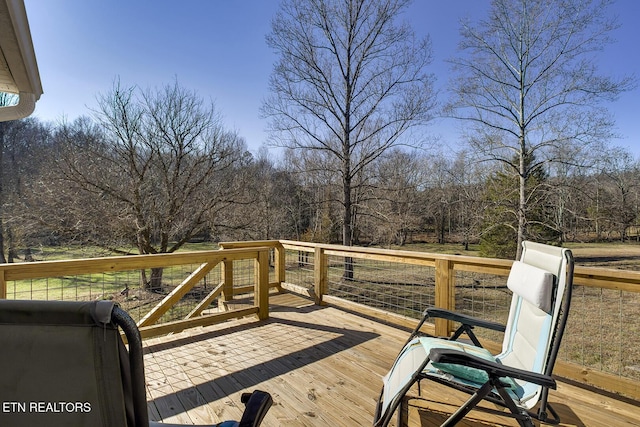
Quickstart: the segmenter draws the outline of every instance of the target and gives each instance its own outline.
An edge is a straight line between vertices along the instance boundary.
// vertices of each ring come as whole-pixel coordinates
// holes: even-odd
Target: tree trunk
[[[343,245],[348,246],[352,246],[353,243],[352,238],[351,209],[350,196],[350,191],[345,190],[345,197],[349,197],[349,201],[345,201],[345,206],[343,222]],[[345,257],[344,261],[344,265],[343,280],[347,280],[349,281],[353,280],[354,274],[354,263],[352,257]]]
[[[343,198],[344,202],[343,223],[342,232],[343,230],[343,245],[348,246],[353,246],[352,217],[351,189],[350,166],[349,156],[345,156],[343,171],[344,175],[343,182]],[[354,276],[354,265],[352,257],[345,257],[344,264],[343,280],[352,281]]]
[[[147,270],[141,270],[141,279],[140,279],[143,289],[153,292],[157,292],[161,291],[162,287],[163,267],[157,268],[152,268],[150,272],[150,276],[147,275]]]
[[[149,282],[149,289],[153,292],[161,291],[162,287],[163,268],[159,267],[161,268],[152,268],[151,271],[151,276]]]
[[[525,239],[526,233],[526,218],[527,202],[526,189],[527,177],[528,175],[526,161],[527,151],[525,135],[526,135],[526,130],[521,118],[519,125],[520,134],[518,143],[519,147],[518,154],[519,152],[519,167],[518,171],[519,183],[519,196],[517,216],[518,222],[516,248],[516,258],[518,261],[521,257],[522,251],[522,243]],[[523,86],[524,82],[522,80],[520,90],[520,111],[524,111],[525,104],[524,99],[525,90]]]
[[[526,210],[527,206],[526,199],[526,177],[522,172],[519,177],[519,195],[518,218],[517,241],[516,255],[516,259],[520,259],[522,252],[522,243],[525,239],[526,227]],[[522,156],[521,161],[522,168],[521,171],[524,169],[524,156]]]
[[[13,234],[10,228],[7,228],[7,234],[6,232],[7,238],[8,247],[7,254],[7,262],[12,263],[14,263],[17,257],[18,257],[17,254],[14,241]]]

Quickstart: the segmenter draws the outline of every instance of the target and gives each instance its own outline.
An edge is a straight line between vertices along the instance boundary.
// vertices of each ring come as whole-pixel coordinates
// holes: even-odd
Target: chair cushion
[[[547,271],[520,261],[515,261],[512,267],[507,281],[507,285],[510,290],[524,299],[547,313],[551,313],[554,275]]]
[[[496,362],[496,358],[486,349],[469,344],[430,337],[421,337],[420,341],[428,355],[431,348],[442,348],[460,351],[489,361]],[[432,363],[430,364],[435,368],[443,372],[451,374],[455,377],[476,383],[482,384],[488,381],[488,376],[485,371],[463,365],[444,363]]]

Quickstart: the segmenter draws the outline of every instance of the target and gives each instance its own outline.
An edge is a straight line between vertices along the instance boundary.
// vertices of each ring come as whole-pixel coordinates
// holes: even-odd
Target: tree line
[[[91,115],[54,125],[31,119],[0,124],[0,262],[29,257],[36,246],[79,242],[114,252],[171,253],[193,239],[231,240],[284,238],[346,244],[402,245],[420,239],[468,244],[478,242],[485,256],[518,257],[522,239],[559,243],[582,239],[626,239],[636,234],[638,163],[631,153],[611,146],[614,124],[604,105],[635,85],[633,75],[615,79],[599,74],[593,58],[610,42],[608,35],[617,25],[607,14],[608,0],[493,0],[487,17],[460,23],[460,51],[450,62],[452,74],[445,102],[434,88],[435,77],[429,70],[432,59],[430,37],[417,38],[412,28],[401,19],[410,2],[406,0],[284,0],[265,40],[278,56],[261,113],[269,122],[270,144],[282,150],[275,161],[266,149],[252,155],[239,133],[226,129],[215,106],[175,81],[151,90],[115,82],[111,90],[99,95]],[[460,121],[465,130],[462,143],[439,141],[437,151],[425,125],[443,115]],[[349,260],[345,260],[345,279],[354,274]]]
[[[202,115],[188,126],[177,117],[154,117],[153,103],[166,96],[182,104],[173,114],[193,107],[198,97],[171,84],[163,91],[132,102],[130,91],[116,91],[104,106],[104,123],[84,116],[70,123],[52,125],[32,118],[2,124],[1,262],[28,260],[40,245],[80,244],[103,248],[112,253],[171,253],[190,241],[289,239],[340,244],[342,236],[342,182],[331,172],[332,165],[312,152],[286,151],[275,161],[265,149],[251,155],[241,137],[224,129],[215,114]],[[472,151],[461,151],[455,155],[397,148],[384,153],[358,177],[352,189],[354,244],[396,246],[419,241],[455,242],[465,246],[478,242],[486,256],[514,257],[518,218],[518,178],[509,167],[479,161]],[[530,201],[527,214],[529,235],[532,239],[550,242],[638,239],[638,215],[640,208],[640,160],[620,148],[594,154],[588,167],[569,167],[565,164],[550,165],[526,180]]]

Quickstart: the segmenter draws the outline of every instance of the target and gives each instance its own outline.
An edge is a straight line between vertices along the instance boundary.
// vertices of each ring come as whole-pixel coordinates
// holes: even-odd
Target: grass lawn
[[[599,267],[612,268],[635,271],[640,270],[640,244],[636,243],[626,243],[617,242],[613,243],[570,243],[566,245],[573,252],[577,265]]]
[[[618,269],[640,271],[640,243],[634,242],[603,242],[599,243],[568,243],[564,246],[572,250],[577,265]],[[391,247],[395,249],[468,256],[479,256],[479,249],[478,245],[471,245],[469,250],[465,251],[463,246],[459,244],[416,243],[418,244],[410,244],[400,247]]]

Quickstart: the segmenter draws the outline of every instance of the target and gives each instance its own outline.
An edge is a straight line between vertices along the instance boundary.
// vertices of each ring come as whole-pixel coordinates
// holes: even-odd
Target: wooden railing
[[[344,258],[365,261],[377,261],[400,265],[413,265],[431,267],[434,271],[434,305],[451,310],[456,310],[456,277],[460,272],[507,277],[513,261],[496,259],[371,248],[351,247],[282,240],[268,244],[275,249],[279,271],[276,277],[282,287],[311,296],[318,304],[329,303],[401,326],[411,328],[415,326],[417,319],[391,313],[387,310],[352,302],[331,295],[329,280],[329,259]],[[563,360],[556,363],[555,373],[560,377],[597,387],[635,399],[640,399],[640,380],[622,377],[581,365],[570,360]],[[640,297],[640,272],[576,266],[574,273],[574,286],[598,290],[612,290],[631,293]],[[313,286],[306,286],[289,282],[286,271],[281,271],[287,263],[287,251],[294,253],[304,252],[312,254]],[[436,318],[435,324],[426,330],[439,336],[449,336],[455,327],[451,322]],[[266,245],[268,242],[234,242],[220,244],[226,248],[249,248]],[[637,308],[637,317],[630,316],[628,328],[637,331],[640,326],[640,304]],[[498,351],[502,345],[498,342],[484,340],[483,345],[494,351]],[[638,340],[638,333],[634,332],[633,336]],[[593,339],[587,335],[586,340]]]
[[[406,328],[413,328],[416,323],[416,316],[392,312],[379,304],[364,304],[336,296],[335,289],[340,282],[339,263],[346,258],[355,260],[356,277],[366,263],[383,263],[395,271],[420,267],[420,280],[430,283],[423,288],[433,291],[432,305],[449,309],[457,309],[461,274],[478,274],[504,281],[511,267],[512,261],[464,256],[341,246],[282,240],[278,241],[226,242],[220,244],[221,250],[167,254],[11,264],[0,264],[0,298],[17,298],[16,293],[9,292],[12,283],[34,280],[40,278],[71,277],[159,268],[183,265],[197,265],[188,271],[178,285],[169,287],[151,307],[139,316],[139,326],[144,337],[179,331],[190,327],[206,325],[251,315],[265,320],[269,315],[269,288],[283,288],[309,296],[318,304],[332,304]],[[601,388],[640,400],[640,379],[616,375],[574,362],[570,358],[557,362],[555,371],[558,376]],[[575,267],[574,284],[585,289],[599,292],[614,291],[640,297],[640,272],[582,267]],[[162,316],[180,301],[215,268],[219,271],[219,282],[208,278],[205,282],[215,282],[212,290],[206,287],[207,293],[182,313],[180,319],[167,321]],[[632,339],[637,339],[640,328],[640,303],[633,308],[638,315],[620,313],[629,318]],[[252,264],[251,284],[238,283],[234,267]],[[437,320],[428,331],[443,336],[450,334],[454,325],[447,321]],[[234,309],[234,303],[247,295],[253,296],[253,304]],[[300,276],[294,276],[294,270],[302,264],[300,254],[308,254],[308,262]],[[217,298],[220,310],[212,314],[203,314]],[[485,339],[488,349],[497,350],[500,346],[497,342]],[[365,280],[353,281],[353,286],[366,285]],[[42,294],[34,293],[34,298],[42,298]],[[376,287],[377,282],[367,286]]]
[[[138,323],[142,336],[147,337],[180,331],[192,327],[218,323],[233,318],[255,315],[261,320],[269,317],[269,247],[254,246],[249,249],[235,249],[150,255],[139,255],[89,259],[6,264],[0,264],[0,298],[7,298],[9,283],[21,283],[41,279],[80,277],[98,274],[115,274],[127,271],[140,271],[150,269],[165,269],[175,266],[197,264],[197,268],[169,292],[160,301],[141,317]],[[220,265],[223,279],[180,319],[158,323],[159,319],[173,307],[209,273]],[[236,295],[253,293],[253,304],[245,308],[230,309],[211,314],[201,315],[215,299],[219,299],[221,308]],[[254,262],[253,285],[241,287],[234,287],[233,263],[252,261]],[[90,294],[80,294],[77,299],[93,298]],[[37,289],[37,296],[42,295],[43,290]],[[20,293],[8,297],[20,298]],[[38,284],[37,288],[46,286]],[[77,279],[81,281],[89,279]]]

